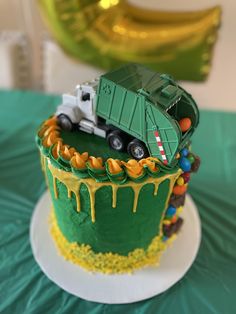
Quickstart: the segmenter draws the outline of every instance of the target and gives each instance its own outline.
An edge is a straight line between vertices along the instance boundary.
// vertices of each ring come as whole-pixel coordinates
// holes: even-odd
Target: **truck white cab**
[[[79,130],[92,134],[93,133],[97,135],[102,137],[106,137],[106,133],[105,130],[98,126],[98,118],[96,114],[96,92],[98,84],[99,78],[76,86],[74,94],[63,94],[62,99],[62,104],[58,106],[56,113],[58,117],[61,126],[66,130],[71,131],[73,128],[73,126],[77,126]]]

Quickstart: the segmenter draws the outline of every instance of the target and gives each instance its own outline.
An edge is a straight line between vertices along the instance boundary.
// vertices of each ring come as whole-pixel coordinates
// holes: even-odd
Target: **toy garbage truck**
[[[106,138],[110,147],[118,151],[127,151],[134,159],[139,160],[148,156],[156,157],[165,164],[170,166],[175,158],[176,154],[185,146],[196,127],[199,121],[199,113],[195,102],[192,97],[169,76],[165,74],[159,74],[138,64],[127,64],[116,70],[107,73],[92,81],[77,86],[74,95],[64,94],[62,103],[58,108],[56,114],[62,129],[71,130],[77,129]],[[187,128],[183,129],[180,122],[187,118],[189,123]]]

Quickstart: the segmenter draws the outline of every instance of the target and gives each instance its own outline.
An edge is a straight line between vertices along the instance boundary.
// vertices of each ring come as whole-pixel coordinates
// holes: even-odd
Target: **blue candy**
[[[167,209],[166,214],[166,216],[171,216],[171,217],[175,215],[176,211],[176,208],[174,206],[170,205]]]
[[[184,157],[188,156],[189,152],[190,151],[186,148],[184,148],[180,151],[180,155],[183,157]]]
[[[189,160],[185,157],[181,157],[183,158],[180,158],[179,163],[180,168],[185,172],[187,172],[191,170],[191,164]]]

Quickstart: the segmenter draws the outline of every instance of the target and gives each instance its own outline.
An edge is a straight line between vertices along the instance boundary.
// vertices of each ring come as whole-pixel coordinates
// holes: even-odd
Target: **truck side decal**
[[[162,141],[159,134],[158,130],[154,131],[154,133],[158,147],[160,151],[161,156],[164,164],[168,164],[167,158],[165,152],[162,142]]]

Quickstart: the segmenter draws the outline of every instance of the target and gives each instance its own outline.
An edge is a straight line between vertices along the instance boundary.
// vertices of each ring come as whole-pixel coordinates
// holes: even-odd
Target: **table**
[[[108,313],[116,314],[123,313],[134,314],[179,313],[183,314],[196,313],[236,313],[236,160],[236,113],[209,111],[201,111],[201,120],[200,125],[193,137],[193,151],[200,155],[202,159],[202,163],[199,173],[193,176],[190,186],[190,192],[198,207],[202,223],[202,240],[199,252],[193,265],[184,278],[167,291],[157,296],[147,300],[127,305],[109,305],[89,302],[73,296],[62,290],[50,281],[42,272],[34,260],[29,241],[29,228],[31,216],[36,202],[45,190],[45,184],[40,166],[39,155],[34,140],[35,133],[40,123],[55,111],[56,106],[60,101],[60,97],[52,95],[46,95],[34,92],[14,91],[0,91],[0,262],[0,313],[80,313],[85,314]]]

